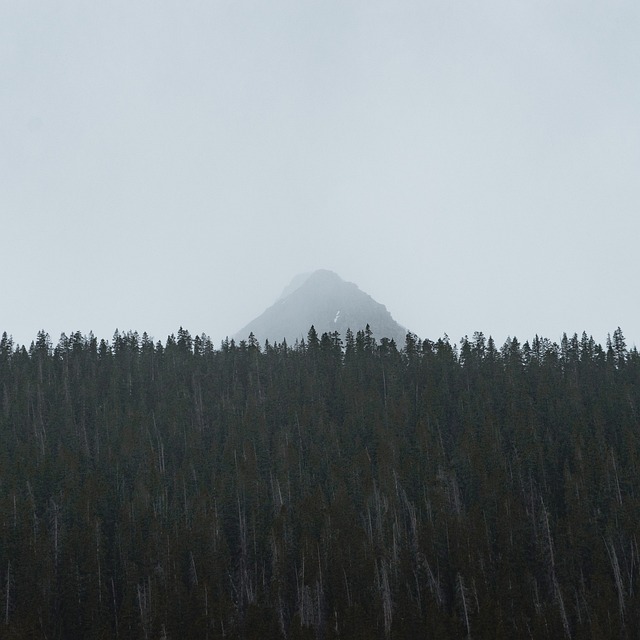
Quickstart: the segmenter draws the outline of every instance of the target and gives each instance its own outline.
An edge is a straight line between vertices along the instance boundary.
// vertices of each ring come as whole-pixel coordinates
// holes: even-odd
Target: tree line
[[[640,356],[628,347],[619,327],[603,347],[586,334],[566,336],[558,343],[538,337],[523,344],[514,338],[499,346],[480,332],[453,345],[446,336],[433,342],[407,333],[405,344],[375,339],[369,328],[319,336],[312,326],[306,338],[294,344],[225,340],[217,349],[206,335],[194,336],[182,328],[163,343],[135,332],[115,333],[110,341],[79,333],[61,336],[56,345],[43,330],[29,348],[14,344],[5,332],[0,341],[0,635],[4,638],[284,638],[288,639],[495,638],[633,638],[640,627],[638,523],[640,519]]]

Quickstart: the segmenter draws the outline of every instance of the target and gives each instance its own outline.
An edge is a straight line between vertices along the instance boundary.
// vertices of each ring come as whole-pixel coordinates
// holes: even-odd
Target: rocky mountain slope
[[[334,272],[327,270],[319,270],[308,274],[302,274],[295,277],[275,303],[243,328],[233,337],[237,340],[246,339],[252,332],[261,343],[265,340],[280,342],[285,338],[291,345],[297,339],[306,338],[310,325],[314,326],[318,334],[337,331],[343,339],[348,328],[355,332],[368,324],[377,339],[385,337],[395,340],[399,347],[404,344],[406,330],[395,321],[384,305],[379,303],[352,283],[344,281]]]

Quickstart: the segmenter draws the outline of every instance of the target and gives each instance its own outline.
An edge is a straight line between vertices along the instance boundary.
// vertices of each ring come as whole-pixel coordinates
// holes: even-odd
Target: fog
[[[635,2],[404,1],[148,2],[5,2],[0,9],[0,329],[27,346],[40,328],[57,337],[78,330],[110,339],[115,329],[144,331],[161,340],[181,326],[218,340],[231,335],[272,304],[295,274],[329,268],[385,304],[396,320],[422,337],[437,338],[446,332],[454,341],[479,329],[501,344],[509,335],[527,340],[537,333],[558,341],[563,332],[591,332],[599,342],[621,325],[629,344],[640,344],[639,258],[640,200],[640,6]]]

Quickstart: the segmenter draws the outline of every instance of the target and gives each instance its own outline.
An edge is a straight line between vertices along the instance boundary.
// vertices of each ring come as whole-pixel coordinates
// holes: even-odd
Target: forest
[[[0,342],[0,637],[8,639],[337,639],[486,638],[637,638],[640,627],[640,354],[627,346],[619,327],[602,347],[586,334],[562,337],[560,343],[539,337],[523,343],[514,338],[499,346],[479,332],[454,344],[445,336],[433,342],[408,333],[404,344],[375,339],[369,328],[319,336],[312,326],[306,339],[293,344],[226,340],[217,348],[206,335],[194,336],[182,328],[163,343],[134,332],[116,332],[110,341],[77,332],[53,342],[43,330],[29,347],[17,345],[4,333]]]

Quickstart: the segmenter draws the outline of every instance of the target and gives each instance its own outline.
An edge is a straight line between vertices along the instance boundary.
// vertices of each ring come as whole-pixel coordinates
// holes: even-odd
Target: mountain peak
[[[300,274],[293,278],[273,305],[247,325],[233,337],[238,340],[246,339],[251,332],[261,342],[267,339],[278,342],[284,339],[291,343],[306,337],[309,328],[313,324],[319,335],[336,331],[344,338],[348,328],[355,332],[364,328],[368,324],[376,338],[387,337],[402,346],[406,332],[393,318],[384,306],[359,289],[354,283],[346,282],[335,272],[325,269],[320,269],[309,273]]]
[[[291,282],[287,285],[278,299],[279,300],[287,297],[300,287],[306,285],[310,280],[312,283],[325,282],[323,283],[335,282],[333,283],[343,282],[341,278],[334,272],[326,269],[319,269],[315,271],[299,274],[293,278]]]

